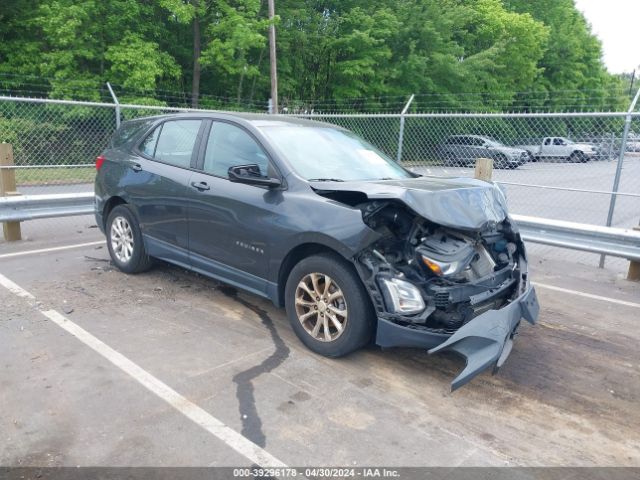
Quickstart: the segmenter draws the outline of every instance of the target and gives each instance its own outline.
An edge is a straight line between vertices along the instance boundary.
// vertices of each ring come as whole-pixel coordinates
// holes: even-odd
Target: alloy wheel
[[[113,221],[111,225],[110,238],[112,250],[117,259],[123,263],[128,263],[133,254],[134,244],[133,232],[127,219],[122,216],[118,216]]]
[[[321,273],[310,273],[301,280],[296,288],[295,297],[295,308],[298,319],[307,333],[316,340],[324,342],[331,342],[340,337],[344,331],[348,320],[348,314],[346,300],[342,291],[338,284],[328,276]]]

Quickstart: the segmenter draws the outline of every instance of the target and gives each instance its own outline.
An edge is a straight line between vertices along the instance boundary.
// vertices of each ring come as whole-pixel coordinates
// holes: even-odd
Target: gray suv
[[[517,168],[530,160],[530,156],[527,150],[505,146],[496,140],[489,137],[474,135],[455,135],[449,137],[440,145],[439,150],[440,155],[444,162],[445,166],[466,166],[474,164],[477,158],[490,158],[494,160],[494,166],[497,168]]]
[[[496,185],[468,178],[422,177],[405,169],[355,134],[336,126],[286,117],[258,115],[184,114],[140,119],[124,123],[96,162],[95,199],[96,222],[105,234],[112,261],[124,273],[138,273],[149,269],[158,258],[267,298],[285,308],[292,328],[303,343],[313,351],[330,357],[345,355],[372,341],[382,347],[412,347],[428,349],[432,353],[448,350],[466,357],[467,366],[451,385],[456,389],[484,370],[502,365],[509,354],[521,318],[535,324],[539,307],[529,279],[526,252],[516,225],[508,215],[504,195]]]

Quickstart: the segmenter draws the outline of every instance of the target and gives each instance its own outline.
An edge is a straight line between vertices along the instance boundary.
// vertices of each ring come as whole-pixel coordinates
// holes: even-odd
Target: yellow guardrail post
[[[5,143],[0,143],[0,196],[10,196],[21,195],[16,189],[15,171],[14,167],[13,149],[11,144]],[[20,222],[3,222],[3,233],[6,241],[15,241],[22,239]]]

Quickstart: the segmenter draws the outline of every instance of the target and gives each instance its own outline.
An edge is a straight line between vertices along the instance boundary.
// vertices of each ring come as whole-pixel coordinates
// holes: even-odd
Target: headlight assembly
[[[423,262],[429,269],[433,273],[438,276],[445,276],[454,275],[459,273],[467,267],[469,263],[465,258],[465,262],[458,261],[446,262],[434,260],[422,255],[421,257]]]
[[[419,313],[425,309],[425,304],[419,289],[411,283],[394,277],[393,278],[381,277],[380,282],[388,309],[393,313],[410,315]]]

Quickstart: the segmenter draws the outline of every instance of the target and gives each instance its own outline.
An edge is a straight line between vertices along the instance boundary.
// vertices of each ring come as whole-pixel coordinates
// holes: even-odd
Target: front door
[[[193,173],[190,184],[189,235],[189,246],[192,268],[225,280],[229,283],[240,285],[262,295],[268,294],[269,286],[267,281],[270,241],[277,229],[277,206],[282,200],[283,190],[229,182],[228,173],[229,166],[257,164],[263,175],[277,176],[264,150],[253,136],[239,125],[222,121],[214,121],[207,139],[202,164],[198,168],[202,171]]]

